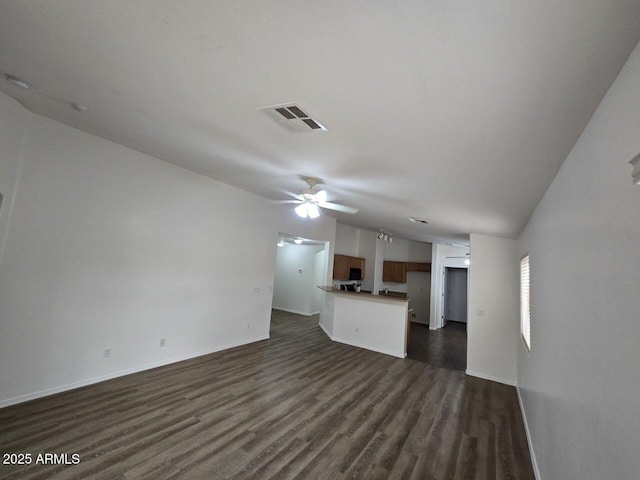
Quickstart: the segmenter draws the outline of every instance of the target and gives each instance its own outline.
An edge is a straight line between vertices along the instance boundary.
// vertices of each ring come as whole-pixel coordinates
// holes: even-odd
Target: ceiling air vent
[[[292,133],[301,133],[313,131],[327,131],[327,129],[319,120],[315,118],[299,105],[294,103],[290,103],[259,108],[258,110],[264,113],[271,118],[288,131]]]

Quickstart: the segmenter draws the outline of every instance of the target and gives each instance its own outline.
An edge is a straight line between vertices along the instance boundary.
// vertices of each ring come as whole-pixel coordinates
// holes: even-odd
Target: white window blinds
[[[528,255],[521,259],[521,276],[520,291],[521,297],[520,301],[521,307],[521,330],[522,336],[526,345],[529,350],[531,349],[530,326],[530,268],[529,255]]]

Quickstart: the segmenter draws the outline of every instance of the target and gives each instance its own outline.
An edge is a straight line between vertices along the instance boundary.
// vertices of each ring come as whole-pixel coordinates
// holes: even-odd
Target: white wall
[[[467,373],[473,375],[512,385],[516,383],[517,342],[519,337],[519,260],[516,241],[507,239],[483,235],[471,234],[470,241],[470,251],[472,262],[469,272],[468,319],[467,330]]]
[[[518,383],[541,480],[577,478],[587,480],[638,478],[640,470],[640,295],[640,187],[631,185],[631,167],[627,162],[640,151],[640,48],[636,47],[532,216],[520,239],[519,256],[529,251],[531,266],[531,354],[518,339]]]
[[[318,274],[315,270],[316,252],[323,250],[324,246],[312,245],[299,245],[286,243],[283,247],[277,248],[275,270],[273,297],[273,308],[308,316],[319,312],[316,298],[320,291],[314,283],[318,278]],[[321,278],[323,265],[319,262],[320,276]]]
[[[22,110],[15,102],[0,94],[1,157],[2,176],[16,166],[16,158],[23,157],[13,212],[0,271],[0,406],[129,372],[268,337],[277,232],[288,231],[313,238],[334,237],[335,219],[321,219],[312,225],[294,221],[288,209],[274,212],[263,199],[140,153]],[[112,358],[102,358],[104,348],[112,348]],[[166,347],[159,348],[159,339],[166,338]]]
[[[373,291],[374,284],[376,251],[377,246],[376,244],[377,240],[375,232],[360,229],[358,243],[358,257],[365,258],[365,275],[362,281],[362,290]]]
[[[327,250],[324,248],[314,254],[314,256],[312,286],[312,312],[315,314],[320,312],[322,308],[322,292],[317,286],[326,286],[327,259],[328,255],[326,254]]]
[[[30,113],[14,100],[4,94],[0,94],[0,112],[4,112],[0,117],[0,193],[3,198],[0,208],[0,263],[1,263],[9,227],[19,173],[27,130],[28,123],[31,117]]]
[[[407,272],[407,297],[411,300],[409,307],[413,309],[411,321],[423,324],[428,324],[430,317],[430,302],[431,280],[431,274],[426,272]]]
[[[381,240],[380,242],[384,247],[384,256],[385,260],[392,261],[431,262],[431,243],[413,241],[394,237],[392,244]]]
[[[358,248],[359,244],[360,230],[354,227],[338,222],[337,221],[335,236],[335,254],[358,257]]]

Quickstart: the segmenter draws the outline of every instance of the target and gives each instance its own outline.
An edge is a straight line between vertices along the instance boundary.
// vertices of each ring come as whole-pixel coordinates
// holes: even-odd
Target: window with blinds
[[[523,339],[528,350],[530,351],[531,347],[530,328],[530,268],[529,255],[527,255],[521,259],[521,266],[520,271],[521,275],[520,292],[521,316],[521,331]]]

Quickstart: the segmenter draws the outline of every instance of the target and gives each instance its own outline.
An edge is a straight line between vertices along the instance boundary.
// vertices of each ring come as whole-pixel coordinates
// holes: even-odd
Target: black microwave
[[[349,276],[348,280],[362,280],[362,272],[360,268],[350,268]]]

